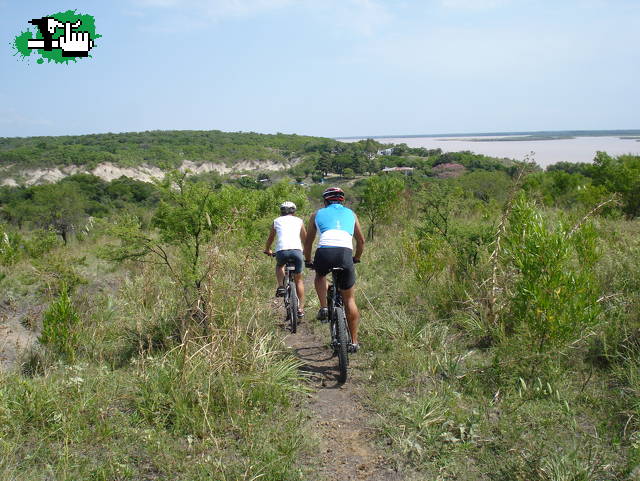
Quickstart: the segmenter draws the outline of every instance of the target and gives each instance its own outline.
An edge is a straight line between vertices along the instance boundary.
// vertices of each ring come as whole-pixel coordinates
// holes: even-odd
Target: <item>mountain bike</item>
[[[299,303],[294,276],[295,266],[292,262],[288,262],[285,266],[284,291],[284,303],[286,315],[285,322],[288,326],[291,333],[297,333],[297,325],[299,321],[299,316],[298,312]],[[275,253],[270,255],[275,258]]]
[[[332,268],[332,281],[329,286],[327,294],[327,302],[329,317],[329,321],[331,340],[331,346],[333,349],[333,355],[338,357],[338,362],[339,372],[338,381],[342,383],[346,382],[349,361],[348,354],[348,347],[351,343],[351,338],[347,323],[345,310],[342,296],[336,285],[343,268]]]
[[[328,288],[327,295],[328,319],[331,339],[330,345],[333,350],[333,357],[338,356],[338,366],[339,370],[338,381],[342,383],[346,382],[347,378],[349,359],[348,355],[351,342],[351,337],[347,322],[343,299],[339,289],[336,287],[343,268],[332,268],[331,275],[331,282]],[[313,269],[313,264],[307,264],[308,268]]]

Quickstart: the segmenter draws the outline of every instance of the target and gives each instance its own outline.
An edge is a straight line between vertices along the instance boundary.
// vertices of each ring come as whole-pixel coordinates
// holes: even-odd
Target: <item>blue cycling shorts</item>
[[[298,249],[290,249],[288,250],[281,250],[276,252],[276,262],[279,267],[286,264],[289,262],[294,264],[295,268],[294,273],[299,274],[303,271],[304,261],[302,251]]]

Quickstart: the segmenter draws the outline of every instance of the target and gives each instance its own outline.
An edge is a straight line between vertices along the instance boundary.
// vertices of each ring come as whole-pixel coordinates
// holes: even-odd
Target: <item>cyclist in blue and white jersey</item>
[[[359,262],[364,248],[365,240],[356,214],[350,209],[343,205],[345,198],[344,192],[339,187],[333,187],[325,190],[323,196],[325,207],[319,210],[311,216],[308,225],[304,253],[305,261],[310,265],[312,248],[316,233],[320,233],[318,245],[314,257],[313,266],[316,271],[315,282],[315,288],[320,302],[321,308],[318,313],[318,319],[324,321],[328,319],[327,296],[328,285],[326,277],[333,267],[342,267],[343,271],[339,277],[337,286],[343,297],[352,343],[349,347],[350,352],[355,352],[359,349],[358,338],[358,327],[360,316],[355,299],[355,282],[356,278],[354,263]],[[356,241],[356,249],[353,255],[353,240],[354,236]]]

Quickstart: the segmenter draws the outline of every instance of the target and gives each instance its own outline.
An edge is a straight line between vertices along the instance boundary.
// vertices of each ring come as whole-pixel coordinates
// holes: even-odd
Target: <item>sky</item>
[[[183,129],[296,133],[328,137],[554,130],[640,129],[640,0],[105,0],[60,1],[56,0],[0,0],[0,137]],[[13,38],[30,27],[28,20],[71,9],[94,16],[98,38],[89,58],[68,64],[36,63],[34,54],[25,60],[14,53]]]

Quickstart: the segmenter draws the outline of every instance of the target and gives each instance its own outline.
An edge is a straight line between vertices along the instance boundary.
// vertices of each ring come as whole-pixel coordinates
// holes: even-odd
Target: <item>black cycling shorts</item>
[[[304,261],[302,251],[298,249],[290,249],[288,250],[281,250],[276,253],[276,262],[278,266],[284,265],[290,262],[294,264],[295,268],[294,273],[299,274],[303,271]]]
[[[320,276],[325,276],[330,273],[332,268],[339,267],[343,268],[337,279],[338,289],[349,289],[354,286],[356,279],[355,269],[352,254],[352,250],[344,247],[322,247],[316,249],[314,260],[314,268]]]

